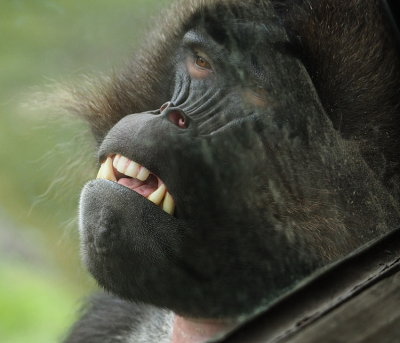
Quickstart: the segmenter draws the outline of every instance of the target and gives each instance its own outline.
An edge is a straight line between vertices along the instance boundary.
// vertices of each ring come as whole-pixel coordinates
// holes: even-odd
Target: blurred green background
[[[59,342],[75,318],[83,297],[97,287],[80,264],[76,216],[80,189],[85,182],[95,176],[95,156],[91,138],[83,123],[37,105],[42,101],[35,95],[40,91],[49,92],[54,83],[78,80],[85,74],[91,75],[110,71],[127,61],[147,30],[155,25],[162,8],[168,4],[169,0],[88,0],[84,1],[64,0],[1,0],[0,5],[0,343],[34,343]]]

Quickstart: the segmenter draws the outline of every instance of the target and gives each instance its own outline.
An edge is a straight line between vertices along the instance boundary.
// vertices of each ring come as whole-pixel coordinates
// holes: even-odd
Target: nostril
[[[183,112],[179,110],[173,109],[166,113],[167,119],[172,123],[181,128],[187,128],[189,124],[188,118],[187,117]]]
[[[173,103],[169,101],[169,102],[164,103],[160,108],[160,113],[164,111],[166,109],[170,107],[173,107]]]
[[[180,128],[188,128],[189,124],[189,119],[185,114],[183,111],[176,107],[174,108],[175,105],[171,102],[170,101],[165,103],[160,107],[160,113],[164,115],[167,119],[169,121]]]

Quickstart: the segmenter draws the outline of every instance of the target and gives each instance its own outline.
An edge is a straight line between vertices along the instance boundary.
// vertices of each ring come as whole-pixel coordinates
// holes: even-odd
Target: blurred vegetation
[[[35,93],[57,82],[78,80],[84,74],[93,74],[110,71],[113,66],[122,65],[134,51],[144,32],[155,25],[157,16],[169,0],[91,0],[81,1],[59,0],[3,0],[0,4],[0,225],[0,343],[36,343],[57,342],[75,319],[81,298],[95,286],[80,264],[76,216],[80,189],[86,180],[93,178],[95,158],[91,138],[82,122],[68,118],[58,118],[50,111],[39,110],[32,105]]]

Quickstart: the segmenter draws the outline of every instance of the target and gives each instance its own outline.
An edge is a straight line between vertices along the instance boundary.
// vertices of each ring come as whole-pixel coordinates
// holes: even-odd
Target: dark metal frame
[[[377,241],[372,243],[338,262],[324,269],[309,279],[304,281],[302,285],[293,291],[256,318],[245,324],[223,341],[227,343],[284,342],[291,341],[291,338],[308,326],[313,325],[316,321],[376,284],[400,271],[400,229],[397,229]]]

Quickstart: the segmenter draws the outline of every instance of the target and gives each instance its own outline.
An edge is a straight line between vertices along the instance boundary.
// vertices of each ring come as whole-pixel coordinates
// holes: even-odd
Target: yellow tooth
[[[160,204],[164,197],[166,190],[166,188],[164,184],[161,184],[159,188],[151,194],[149,195],[147,199],[151,201],[157,205],[161,205]]]
[[[130,161],[126,169],[125,170],[125,175],[129,176],[133,178],[137,178],[136,177],[139,171],[140,167],[141,166],[137,163],[132,161]]]
[[[166,212],[171,215],[174,213],[175,205],[174,201],[172,197],[169,192],[166,192],[164,200],[162,204],[162,209]]]
[[[122,156],[119,157],[116,168],[119,172],[125,174],[125,172],[127,165],[129,162],[129,161],[126,157]]]
[[[108,157],[106,161],[102,163],[102,164],[98,173],[97,178],[105,179],[113,181],[117,181],[116,180],[113,170],[113,165],[111,157]]]
[[[117,168],[118,162],[121,156],[122,155],[119,154],[115,155],[115,156],[113,160],[113,164],[114,168],[118,169]]]
[[[105,168],[105,163],[102,163],[99,170],[96,178],[103,178],[103,174],[106,167]]]
[[[148,176],[149,178],[150,172],[150,171],[146,169],[146,168],[142,166],[140,169],[140,170],[137,176],[136,177],[138,180],[143,181],[147,180]]]

